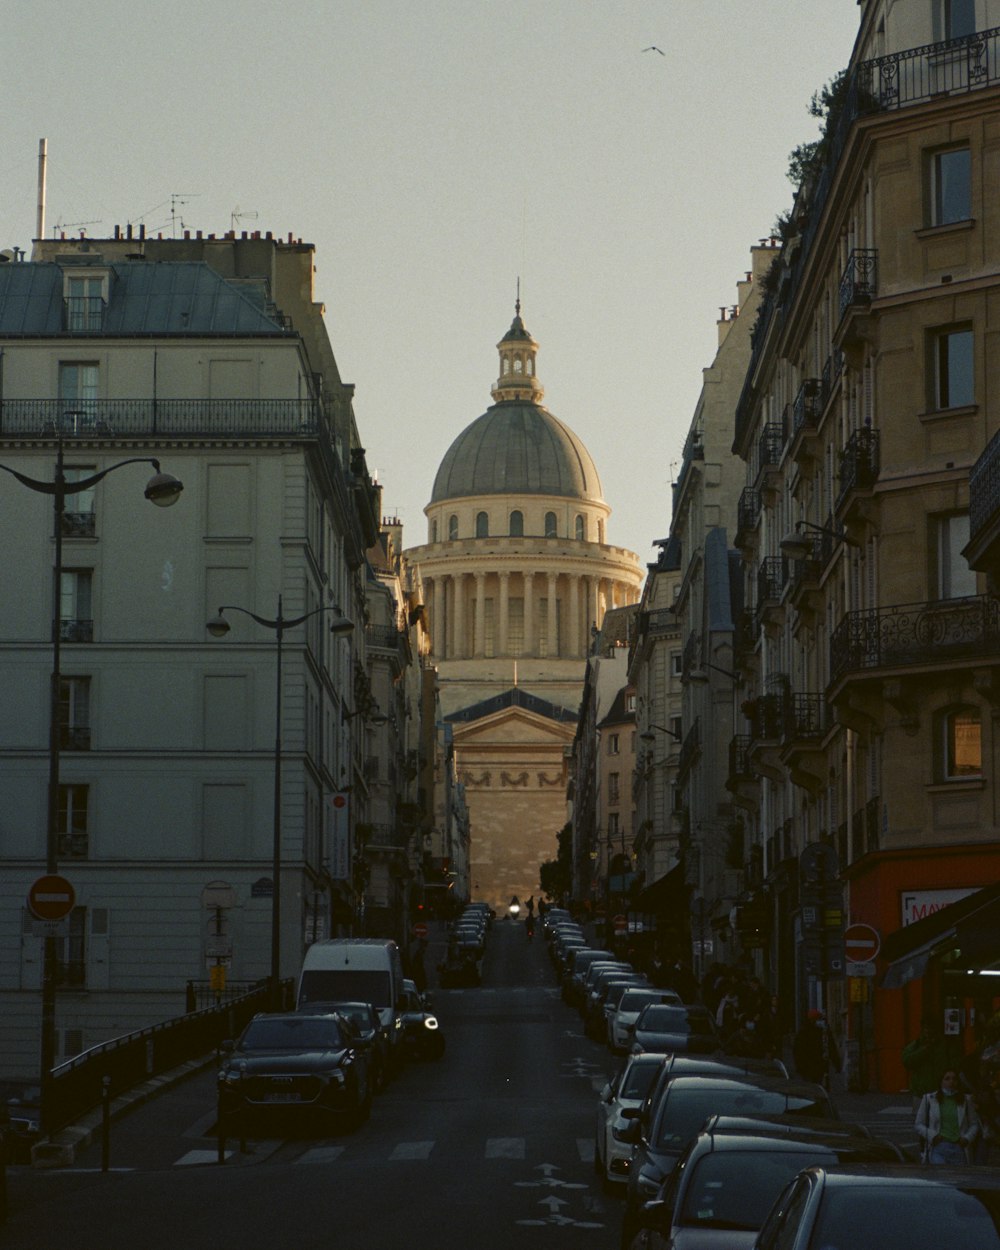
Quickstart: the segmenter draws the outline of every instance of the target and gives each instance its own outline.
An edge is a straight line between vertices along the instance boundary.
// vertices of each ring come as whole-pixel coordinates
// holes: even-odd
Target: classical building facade
[[[427,543],[406,553],[419,570],[430,620],[432,653],[439,669],[442,712],[454,724],[456,750],[468,800],[472,833],[471,892],[498,907],[537,891],[537,863],[555,855],[555,835],[565,822],[564,751],[572,741],[586,658],[606,610],[635,601],[641,580],[636,554],[607,543],[606,526],[610,514],[593,461],[580,439],[542,405],[543,390],[536,373],[537,344],[524,327],[518,304],[512,325],[499,344],[499,376],[492,389],[493,405],[455,438],[439,467],[427,512]]]

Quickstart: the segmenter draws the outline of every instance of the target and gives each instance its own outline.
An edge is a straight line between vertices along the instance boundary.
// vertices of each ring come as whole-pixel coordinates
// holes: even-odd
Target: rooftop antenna
[[[177,209],[184,206],[188,203],[190,198],[194,197],[198,193],[171,193],[170,201],[171,227],[172,236],[176,238],[177,216]],[[180,218],[180,223],[181,229],[185,228],[184,218]]]
[[[53,237],[58,238],[60,233],[66,230],[84,227],[94,224],[101,224],[102,219],[91,219],[93,220],[72,222],[67,223],[60,220],[53,225]]]
[[[36,230],[35,238],[39,240],[44,238],[45,224],[46,196],[47,139],[42,137],[39,141],[38,160],[38,184]]]
[[[231,212],[231,230],[235,232],[238,224],[245,220],[257,220],[259,215],[257,211],[250,211],[242,212],[238,203]]]

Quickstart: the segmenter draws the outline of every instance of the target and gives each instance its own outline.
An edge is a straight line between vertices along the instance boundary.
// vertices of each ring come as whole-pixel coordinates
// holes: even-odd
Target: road
[[[49,1172],[10,1168],[10,1213],[0,1243],[11,1250],[201,1250],[372,1246],[384,1250],[427,1244],[446,1250],[552,1247],[616,1246],[620,1219],[617,1201],[602,1194],[592,1167],[595,1093],[615,1063],[606,1050],[584,1037],[579,1016],[561,1001],[541,935],[528,943],[521,925],[498,921],[490,936],[482,987],[435,992],[434,1003],[449,1044],[443,1062],[411,1065],[376,1100],[371,1118],[357,1133],[253,1142],[244,1156],[231,1141],[225,1164],[219,1165],[214,1137],[214,1071],[208,1070],[112,1125],[110,1172],[101,1174],[99,1144],[92,1146],[71,1169]]]

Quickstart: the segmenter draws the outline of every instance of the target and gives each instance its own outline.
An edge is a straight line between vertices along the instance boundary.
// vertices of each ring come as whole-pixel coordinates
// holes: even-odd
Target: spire
[[[537,380],[535,367],[538,345],[527,331],[521,318],[520,281],[518,276],[516,292],[515,316],[508,331],[497,345],[500,357],[500,374],[491,392],[496,403],[512,401],[526,403],[539,403],[545,391]]]

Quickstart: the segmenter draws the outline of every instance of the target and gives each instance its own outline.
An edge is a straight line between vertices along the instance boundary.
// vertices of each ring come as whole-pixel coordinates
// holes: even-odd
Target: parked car
[[[857,1163],[900,1163],[900,1149],[891,1143],[863,1136],[815,1136],[762,1130],[737,1132],[716,1130],[698,1133],[662,1186],[658,1197],[640,1209],[623,1245],[629,1250],[749,1250],[775,1199],[802,1168],[814,1166],[834,1166]]]
[[[401,1003],[401,1021],[404,1051],[408,1057],[420,1059],[439,1059],[443,1057],[446,1047],[445,1037],[437,1017],[431,1010],[428,994],[419,992],[414,981],[404,979]]]
[[[803,1250],[828,1247],[875,1250],[1000,1250],[1000,1173],[988,1167],[947,1168],[916,1165],[860,1165],[835,1169],[816,1167],[801,1171],[775,1202],[753,1245],[755,1250]]]
[[[609,1023],[609,1043],[613,1052],[627,1051],[631,1046],[636,1021],[642,1009],[649,1004],[683,1004],[680,995],[674,990],[657,988],[649,986],[627,991],[619,1001],[617,1008]]]
[[[606,1043],[608,1036],[610,1015],[626,988],[649,985],[646,975],[639,972],[619,972],[602,976],[588,995],[584,1020],[586,1032],[596,1040]]]
[[[378,1011],[370,1002],[337,1001],[329,1003],[308,1003],[299,1008],[299,1012],[311,1014],[340,1014],[352,1022],[358,1033],[358,1045],[367,1051],[372,1085],[376,1092],[382,1090],[388,1082],[391,1072],[390,1042]]]
[[[655,1080],[659,1068],[668,1056],[649,1053],[629,1057],[624,1064],[602,1089],[599,1097],[596,1118],[594,1164],[606,1188],[625,1182],[633,1146],[622,1135],[628,1123],[624,1113],[630,1109],[637,1110],[642,1104]]]
[[[320,1126],[339,1123],[355,1129],[368,1118],[373,1097],[367,1053],[352,1022],[340,1014],[296,1013],[256,1014],[236,1041],[225,1046],[227,1053],[219,1077],[220,1113],[231,1130],[292,1116]]]
[[[478,986],[481,982],[481,959],[482,953],[477,943],[453,939],[449,940],[444,960],[438,966],[441,987],[446,988]]]
[[[657,1098],[648,1097],[637,1116],[634,1112],[625,1134],[634,1146],[629,1168],[626,1198],[626,1217],[633,1220],[642,1204],[655,1197],[663,1180],[670,1172],[692,1138],[696,1136],[709,1116],[724,1113],[744,1115],[765,1114],[790,1114],[838,1118],[827,1091],[819,1085],[767,1076],[679,1076],[662,1084]]]
[[[702,1005],[650,1003],[644,1007],[637,1018],[632,1036],[631,1049],[633,1053],[644,1050],[672,1053],[711,1053],[721,1049],[721,1039],[709,1011]]]
[[[573,951],[564,970],[562,978],[562,996],[570,1005],[578,1006],[582,1000],[582,989],[584,976],[591,963],[598,961],[615,961],[615,955],[611,951],[601,948],[586,947]]]

